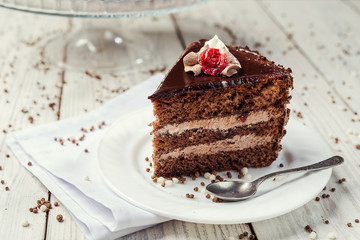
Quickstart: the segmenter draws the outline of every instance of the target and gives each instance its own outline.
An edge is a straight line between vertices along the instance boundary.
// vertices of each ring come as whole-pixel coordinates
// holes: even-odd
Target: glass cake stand
[[[63,68],[81,70],[87,69],[104,70],[123,69],[144,64],[150,58],[151,52],[155,44],[154,39],[149,38],[146,34],[140,30],[135,28],[130,31],[122,32],[121,22],[119,19],[113,27],[108,24],[97,26],[98,20],[94,18],[136,18],[141,17],[175,13],[198,5],[208,0],[0,0],[0,7],[41,14],[53,15],[71,17],[88,18],[83,20],[81,29],[72,33],[65,33],[47,40],[43,47],[43,60],[49,64],[58,66]],[[126,25],[131,28],[132,23]]]

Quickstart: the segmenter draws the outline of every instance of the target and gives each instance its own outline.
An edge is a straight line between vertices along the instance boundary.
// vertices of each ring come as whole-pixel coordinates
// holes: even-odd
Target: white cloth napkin
[[[62,205],[66,207],[88,239],[114,239],[145,228],[157,223],[163,222],[169,219],[152,214],[134,206],[119,197],[108,188],[101,175],[96,157],[96,146],[110,123],[140,108],[151,105],[151,101],[146,98],[156,89],[164,75],[156,75],[115,98],[98,109],[80,116],[40,126],[30,128],[13,133],[8,136],[7,143],[22,165],[35,175],[60,201]],[[79,139],[83,134],[81,128],[88,129],[85,139],[79,142],[79,147],[70,142],[66,138]],[[64,139],[64,146],[54,139],[55,137]],[[105,121],[106,125],[99,129],[98,125]],[[92,126],[96,127],[94,131],[89,131]],[[28,161],[32,161],[32,166],[28,166]],[[87,175],[90,181],[85,180]],[[87,154],[84,149],[88,149]]]

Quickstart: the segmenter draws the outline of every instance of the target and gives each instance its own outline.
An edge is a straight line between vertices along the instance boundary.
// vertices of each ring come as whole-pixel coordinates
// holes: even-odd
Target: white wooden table
[[[293,69],[294,83],[293,99],[291,103],[292,115],[318,131],[334,151],[345,158],[345,164],[335,169],[324,193],[330,194],[330,198],[323,199],[319,193],[320,201],[312,201],[292,212],[273,219],[245,224],[231,225],[209,225],[172,221],[126,236],[121,239],[224,239],[229,236],[237,239],[239,234],[245,231],[252,233],[259,239],[307,239],[309,234],[303,228],[309,224],[317,233],[319,239],[326,239],[329,232],[334,232],[339,239],[360,239],[360,224],[353,221],[360,218],[360,151],[355,146],[360,142],[360,0],[323,0],[311,1],[263,0],[253,1],[221,0],[171,16],[125,20],[124,30],[135,24],[159,39],[156,46],[158,52],[154,59],[154,69],[170,68],[182,51],[187,43],[203,38],[211,38],[215,33],[227,44],[247,45],[258,50],[270,59]],[[35,205],[37,199],[44,197],[52,202],[58,200],[39,181],[22,167],[5,145],[7,133],[20,129],[78,115],[96,108],[118,94],[114,89],[124,89],[144,80],[152,73],[143,69],[113,74],[101,74],[101,80],[90,77],[83,72],[65,71],[41,63],[41,48],[45,39],[65,31],[75,31],[80,25],[79,20],[30,14],[0,9],[0,131],[0,164],[2,168],[0,178],[6,182],[0,186],[0,239],[85,239],[64,207],[53,208],[48,214],[31,214],[28,209]],[[64,222],[58,223],[55,218],[60,212],[64,217]],[[23,218],[30,222],[28,229],[21,226]],[[340,184],[336,181],[341,178],[346,178],[346,182]],[[336,188],[336,192],[329,192],[330,188]],[[10,191],[4,191],[7,185]],[[346,223],[353,223],[350,228]]]

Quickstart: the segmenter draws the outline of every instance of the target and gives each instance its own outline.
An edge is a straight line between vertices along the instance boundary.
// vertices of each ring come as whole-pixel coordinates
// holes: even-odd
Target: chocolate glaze
[[[230,77],[218,76],[211,76],[202,74],[196,77],[191,73],[185,73],[184,68],[183,59],[186,54],[192,51],[198,52],[207,40],[203,39],[199,41],[190,43],[171,70],[169,72],[156,91],[148,97],[151,101],[176,94],[180,94],[189,91],[198,91],[244,84],[254,84],[259,81],[267,79],[279,79],[279,81],[292,81],[291,73],[291,69],[285,69],[282,65],[277,65],[273,62],[268,60],[256,51],[252,51],[247,47],[235,47],[227,46],[229,50],[239,61],[242,67],[238,72],[238,73]]]

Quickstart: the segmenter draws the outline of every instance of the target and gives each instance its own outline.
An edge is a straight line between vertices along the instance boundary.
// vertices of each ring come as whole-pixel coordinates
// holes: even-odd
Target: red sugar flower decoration
[[[227,57],[225,53],[223,54],[220,53],[219,49],[212,48],[208,48],[201,53],[199,57],[199,61],[203,72],[208,75],[214,75],[212,76],[218,75],[225,69],[227,61]]]

